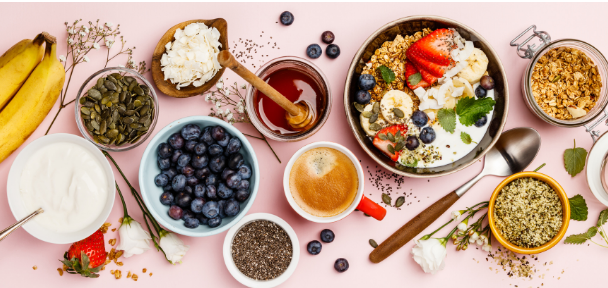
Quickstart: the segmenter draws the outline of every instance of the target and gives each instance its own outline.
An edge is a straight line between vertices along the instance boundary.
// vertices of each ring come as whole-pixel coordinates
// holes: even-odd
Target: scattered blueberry
[[[189,164],[183,167],[182,167],[180,172],[184,175],[188,177],[194,175],[194,171],[195,171],[193,167],[192,168]]]
[[[181,130],[181,136],[186,140],[194,140],[200,137],[201,132],[201,128],[198,125],[194,124],[186,124]]]
[[[195,145],[194,150],[193,152],[197,155],[204,155],[207,150],[207,147],[205,143],[199,143]]]
[[[216,186],[220,181],[220,180],[216,174],[210,174],[206,179],[206,185],[212,185]]]
[[[285,11],[281,13],[280,18],[280,22],[284,25],[288,26],[292,24],[294,21],[294,16],[291,12],[287,11]]]
[[[419,147],[419,142],[417,137],[412,135],[410,136],[408,136],[406,140],[406,144],[405,147],[409,150],[411,151],[414,150]]]
[[[422,127],[426,125],[429,119],[427,114],[424,111],[418,110],[413,113],[411,118],[413,123],[418,127]]]
[[[159,157],[164,158],[170,158],[173,153],[173,148],[168,144],[164,142],[160,144],[159,144],[157,152]]]
[[[190,208],[190,204],[193,198],[191,194],[187,193],[179,193],[176,198],[176,204],[181,207],[184,208]]]
[[[431,127],[424,127],[421,132],[419,136],[420,139],[423,143],[428,144],[432,143],[435,139],[436,138],[436,134],[433,128]]]
[[[337,271],[341,273],[346,271],[349,267],[349,264],[347,260],[343,258],[338,258],[335,262],[334,267],[336,270]]]
[[[248,179],[251,177],[252,173],[250,166],[246,164],[240,166],[237,172],[241,177],[243,179]]]
[[[184,213],[183,209],[181,207],[174,205],[172,205],[169,209],[168,213],[170,217],[174,219],[174,220],[178,220],[181,219]]]
[[[361,74],[359,77],[358,85],[360,89],[368,91],[371,90],[375,87],[376,83],[375,77],[373,75],[369,74]]]
[[[218,155],[220,156],[215,156],[210,160],[209,167],[212,172],[217,173],[221,172],[226,166],[226,157],[222,155]]]
[[[239,190],[243,190],[241,189],[247,190],[249,188],[250,184],[251,183],[247,180],[241,180],[235,189]]]
[[[182,149],[182,148],[184,145],[185,141],[183,137],[178,133],[175,133],[171,135],[168,140],[169,145],[174,149]]]
[[[225,129],[223,127],[219,126],[216,126],[211,129],[211,135],[215,141],[220,141],[224,139],[226,135]]]
[[[218,217],[216,217],[208,220],[208,227],[213,228],[220,226],[222,222],[222,218]]]
[[[204,204],[202,212],[204,216],[210,219],[214,218],[219,216],[219,206],[218,202],[214,201],[209,201]]]
[[[307,251],[312,255],[317,255],[321,252],[322,246],[322,245],[319,241],[315,240],[311,241],[307,244]]]
[[[188,228],[193,229],[197,228],[200,224],[199,220],[196,218],[188,218],[184,220],[184,226]]]
[[[360,104],[364,105],[369,103],[371,100],[371,95],[368,91],[364,90],[358,90],[355,96],[355,101]]]
[[[477,127],[483,127],[487,122],[487,116],[484,115],[484,116],[475,122],[474,125]]]
[[[223,183],[219,183],[217,190],[217,193],[220,198],[224,199],[228,199],[232,197],[234,193],[235,192]]]
[[[219,155],[223,153],[223,149],[220,145],[216,144],[213,144],[208,147],[208,153],[210,156],[214,156]]]
[[[228,161],[228,167],[230,167],[232,169],[238,169],[242,164],[243,166],[244,162],[243,155],[239,153],[235,154],[230,155],[230,157]]]
[[[171,157],[171,162],[175,164],[177,164],[179,157],[183,155],[183,151],[180,149],[176,149],[175,151],[174,149],[173,155]]]
[[[198,178],[200,180],[205,180],[211,173],[210,169],[208,167],[204,167],[201,169],[196,170],[194,176]]]
[[[231,138],[229,143],[228,144],[226,149],[226,153],[231,154],[237,153],[241,149],[242,145],[241,141],[238,138],[234,137],[235,138]]]
[[[326,47],[326,54],[328,57],[332,59],[336,59],[340,54],[340,49],[338,45],[334,44],[331,44]]]
[[[158,161],[157,161],[159,169],[163,170],[167,169],[171,167],[171,160],[168,158],[162,158],[158,157]]]
[[[204,155],[198,155],[194,156],[191,160],[191,166],[197,169],[201,169],[206,166],[208,165],[209,160],[208,156],[203,154]]]
[[[322,48],[317,44],[312,44],[307,47],[306,52],[308,57],[315,59],[320,57],[322,53]]]
[[[194,186],[198,184],[199,184],[199,179],[194,176],[187,176],[186,179],[186,185],[190,186]]]
[[[241,203],[245,201],[249,198],[250,193],[248,190],[244,189],[239,189],[241,190],[237,190],[237,191],[235,194],[235,199]],[[246,181],[245,179],[244,181]]]
[[[240,211],[240,205],[238,201],[233,199],[229,199],[224,205],[224,214],[225,212],[226,216],[231,217],[236,216]]]
[[[180,174],[176,176],[175,176],[172,181],[172,189],[177,192],[183,191],[186,185],[186,176]]]
[[[207,199],[212,200],[217,200],[218,198],[217,194],[217,190],[216,186],[211,185],[207,185],[209,186],[206,186],[206,194]]]
[[[480,82],[480,86],[487,90],[491,90],[494,89],[495,84],[493,79],[491,76],[485,75],[481,77]]]
[[[174,199],[174,197],[172,193],[169,192],[165,192],[161,194],[160,198],[160,202],[164,205],[170,205],[173,203]]]
[[[194,140],[187,140],[184,145],[183,150],[185,150],[187,152],[193,153],[194,151],[194,147],[199,143]]]
[[[477,98],[485,98],[487,96],[487,92],[480,84],[475,90],[475,94]]]
[[[192,200],[190,208],[194,213],[201,213],[203,209],[204,203],[205,205],[205,200],[202,198],[201,198],[198,197],[193,200]]]
[[[321,241],[325,242],[326,243],[332,243],[330,242],[334,241],[335,235],[332,230],[328,229],[325,229],[321,231],[320,235]]]
[[[159,187],[163,187],[169,184],[169,178],[166,174],[162,174],[162,173],[155,176],[154,181],[156,186]]]
[[[190,163],[191,157],[189,154],[182,154],[178,159],[177,164],[179,167],[183,167]]]
[[[326,31],[322,33],[321,37],[323,42],[327,44],[331,44],[335,39],[335,35],[330,31]]]

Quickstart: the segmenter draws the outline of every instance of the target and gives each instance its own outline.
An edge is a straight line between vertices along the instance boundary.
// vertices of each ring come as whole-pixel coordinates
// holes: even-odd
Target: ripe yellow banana
[[[28,39],[24,39],[13,46],[0,57],[0,111],[4,107],[17,92],[37,65],[41,62],[44,52],[43,42],[45,42],[43,34],[39,34],[34,40]]]
[[[56,38],[43,31],[44,38],[47,42],[44,55],[44,59],[40,62],[14,97],[4,109],[0,113],[0,163],[5,159],[14,151],[32,134],[47,115],[56,101],[63,87],[65,76],[65,69],[56,56]]]

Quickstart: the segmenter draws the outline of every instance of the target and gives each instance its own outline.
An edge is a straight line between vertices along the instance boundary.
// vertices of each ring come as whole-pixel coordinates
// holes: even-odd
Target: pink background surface
[[[297,143],[271,142],[283,162],[279,165],[263,141],[250,139],[262,166],[260,191],[249,213],[268,212],[283,218],[295,229],[301,244],[302,254],[296,271],[283,287],[346,287],[449,286],[466,287],[476,282],[502,287],[517,285],[521,287],[558,287],[596,283],[594,275],[601,275],[607,249],[593,245],[569,246],[561,243],[533,261],[538,271],[533,280],[509,278],[504,272],[495,273],[496,265],[485,261],[486,253],[473,249],[458,252],[449,243],[446,269],[435,275],[424,274],[410,256],[412,242],[380,264],[373,264],[367,259],[371,249],[368,238],[380,242],[422,210],[478,173],[483,166],[479,162],[459,173],[436,179],[404,179],[403,188],[411,194],[400,211],[390,207],[384,221],[380,222],[356,213],[337,223],[324,225],[306,221],[292,210],[285,199],[281,181],[285,165],[293,153],[305,144],[322,140],[335,141],[347,147],[360,157],[363,167],[376,165],[358,145],[347,124],[342,103],[344,82],[350,61],[361,43],[379,27],[392,20],[411,15],[434,14],[456,19],[481,33],[498,52],[508,74],[511,101],[506,129],[523,126],[533,127],[541,133],[543,143],[539,154],[528,169],[532,170],[543,163],[548,164],[540,171],[558,180],[570,196],[582,193],[589,206],[589,219],[584,223],[572,221],[567,234],[580,233],[593,225],[604,206],[595,199],[586,184],[584,172],[571,179],[563,167],[562,154],[576,138],[578,146],[590,149],[592,141],[582,128],[569,129],[554,127],[541,121],[525,107],[520,91],[520,79],[527,61],[520,59],[509,45],[510,40],[531,24],[550,33],[553,39],[574,38],[590,42],[601,51],[608,51],[608,40],[597,28],[606,26],[606,4],[482,4],[423,4],[413,3],[391,4],[303,4],[293,3],[243,4],[234,3],[138,4],[115,3],[101,4],[2,4],[0,10],[7,11],[0,20],[0,51],[4,51],[22,38],[32,38],[42,31],[48,31],[60,39],[59,54],[66,54],[64,22],[79,19],[119,24],[128,44],[135,47],[134,60],[151,62],[152,51],[166,30],[177,23],[192,19],[226,18],[229,29],[228,38],[231,48],[240,37],[266,46],[253,55],[257,67],[266,60],[285,55],[305,56],[305,47],[312,43],[320,43],[320,34],[326,30],[334,31],[342,55],[334,61],[324,56],[314,61],[329,78],[335,104],[326,125],[313,137]],[[209,287],[238,287],[239,283],[231,277],[224,264],[221,252],[226,232],[207,238],[180,237],[191,247],[181,265],[171,266],[159,252],[149,251],[142,255],[123,260],[123,278],[117,282],[109,272],[116,265],[110,263],[99,279],[91,280],[72,275],[58,276],[56,269],[68,245],[54,245],[39,241],[23,230],[19,230],[0,244],[2,287],[25,287],[42,284],[48,287],[85,284],[89,287],[119,287],[136,284],[125,278],[128,269],[140,275],[138,284],[153,287],[175,284]],[[157,130],[176,119],[193,115],[207,115],[210,105],[200,97],[173,99],[161,93]],[[487,199],[501,178],[487,177],[474,186],[452,209],[461,209]],[[106,52],[95,51],[89,54],[92,62],[79,65],[74,75],[67,99],[73,99],[82,81],[101,67]],[[136,187],[139,161],[147,143],[127,153],[112,153],[129,179]],[[317,237],[323,228],[333,229],[337,237],[333,243],[324,245],[321,255],[312,256],[305,252],[305,244]],[[73,105],[60,114],[50,133],[79,133],[74,120]],[[24,145],[0,165],[0,193],[5,194],[8,169]],[[0,198],[0,228],[15,222],[5,196]],[[277,24],[279,13],[289,9],[295,16],[295,23],[288,27]],[[341,275],[333,269],[333,261],[340,256],[349,260],[350,269]],[[108,220],[115,229],[122,214],[118,197]],[[131,195],[126,198],[131,215],[141,222],[141,215]],[[25,144],[42,136],[52,119],[48,117]],[[366,180],[367,194],[371,193],[371,199],[380,203],[381,193]],[[224,75],[228,83],[245,83],[228,70]],[[116,172],[118,182],[123,191],[129,190]],[[255,133],[251,126],[241,125],[238,129]],[[152,277],[140,273],[143,267],[154,273]],[[116,233],[108,232],[106,240],[117,237]],[[273,49],[266,42],[276,42],[279,49]],[[449,220],[449,212],[440,218],[441,222]],[[118,59],[113,64],[124,64],[125,59]],[[435,223],[427,233],[441,224]],[[49,115],[55,115],[56,105]]]

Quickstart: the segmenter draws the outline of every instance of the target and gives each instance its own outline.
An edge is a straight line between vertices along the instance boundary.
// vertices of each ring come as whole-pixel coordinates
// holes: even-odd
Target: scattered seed
[[[61,268],[57,268],[57,270],[60,276],[63,276],[63,270]]]
[[[378,246],[377,242],[373,239],[369,239],[369,244],[374,248],[378,247]]]
[[[128,273],[126,277],[127,278],[131,278],[132,274],[131,271],[128,271]]]
[[[392,199],[391,198],[388,194],[384,193],[382,195],[382,201],[386,204],[390,206],[391,204]]]
[[[405,197],[403,196],[399,196],[401,197],[397,198],[396,202],[395,207],[399,208],[400,207],[405,203]]]
[[[142,271],[142,273],[146,273],[147,269],[145,268],[143,268]]]
[[[109,242],[110,245],[113,246],[116,244],[116,239],[114,238],[112,239],[110,239]]]
[[[38,267],[36,265],[32,267],[34,269],[32,270],[37,270]]]

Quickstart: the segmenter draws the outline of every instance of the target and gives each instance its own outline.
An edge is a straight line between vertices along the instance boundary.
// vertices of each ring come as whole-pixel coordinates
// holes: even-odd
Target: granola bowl
[[[430,178],[443,176],[457,172],[469,166],[484,157],[485,153],[495,144],[504,128],[507,117],[509,104],[509,93],[506,73],[498,55],[486,39],[474,30],[463,24],[448,18],[437,16],[422,15],[424,16],[410,16],[392,21],[375,31],[361,46],[353,58],[346,78],[343,101],[347,120],[352,131],[359,144],[363,149],[375,162],[394,173],[404,176],[416,178]],[[487,121],[483,131],[479,131],[474,140],[477,144],[473,146],[469,146],[471,150],[461,152],[457,157],[446,154],[446,161],[432,165],[421,165],[409,167],[389,158],[373,144],[374,138],[364,129],[360,117],[364,115],[353,105],[358,89],[358,77],[368,68],[372,58],[385,57],[387,61],[393,63],[399,61],[406,62],[406,56],[398,56],[394,59],[387,55],[378,55],[376,50],[382,47],[388,41],[397,41],[396,37],[400,35],[411,38],[423,30],[435,30],[441,28],[451,28],[474,49],[480,50],[487,58],[488,64],[484,75],[490,75],[494,81],[492,96],[495,101],[492,113],[487,115]],[[400,93],[405,92],[415,101],[423,98],[417,94],[413,96],[405,80],[405,69],[395,70],[396,79],[400,79],[401,83],[391,87]],[[481,85],[477,82],[471,82],[467,85]],[[418,40],[405,40],[413,43]],[[443,147],[451,148],[443,143]],[[401,50],[406,51],[407,47]]]
[[[570,206],[567,194],[566,193],[559,183],[552,178],[542,173],[526,171],[514,174],[506,178],[495,188],[489,201],[488,210],[488,221],[494,238],[503,246],[513,252],[523,254],[537,254],[548,250],[561,241],[565,234],[568,228],[570,217]],[[562,222],[561,227],[551,239],[542,245],[531,248],[527,248],[519,246],[509,241],[500,231],[496,223],[496,201],[503,188],[515,180],[523,178],[530,178],[542,181],[548,185],[558,196],[562,207]],[[533,215],[531,216],[535,217],[538,215]]]

